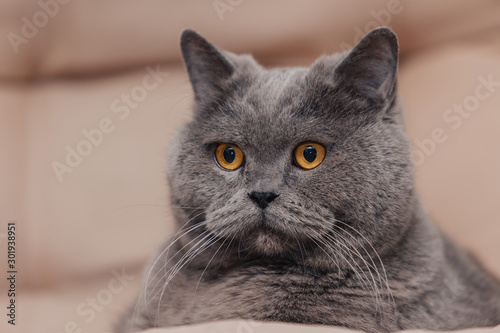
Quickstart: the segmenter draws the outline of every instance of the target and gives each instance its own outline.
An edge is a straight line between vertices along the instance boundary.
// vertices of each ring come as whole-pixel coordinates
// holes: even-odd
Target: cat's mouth
[[[260,233],[268,235],[283,237],[286,237],[285,231],[278,228],[275,222],[272,214],[262,211],[258,219],[254,222],[253,233]]]
[[[252,205],[246,209],[236,211],[232,209],[229,213],[216,211],[207,218],[212,221],[206,226],[215,236],[229,243],[233,241],[242,246],[238,246],[238,250],[259,255],[277,257],[289,257],[300,251],[304,251],[304,247],[312,247],[310,238],[322,231],[304,221],[284,207],[278,206],[270,206],[264,209],[258,209]]]
[[[255,220],[251,228],[247,229],[247,232],[241,237],[241,241],[248,244],[250,248],[263,255],[271,256],[284,254],[288,251],[291,244],[289,244],[290,235],[286,233],[286,231],[279,228],[273,220],[272,215],[262,212],[258,219]]]

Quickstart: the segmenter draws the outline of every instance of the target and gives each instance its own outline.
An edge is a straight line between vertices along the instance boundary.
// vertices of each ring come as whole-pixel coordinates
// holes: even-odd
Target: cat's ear
[[[388,28],[383,27],[371,31],[348,53],[335,70],[335,80],[341,89],[346,89],[351,93],[359,94],[373,100],[391,100],[394,94],[398,59],[398,43],[397,38],[393,32]]]
[[[222,83],[230,77],[234,71],[234,67],[226,57],[216,48],[199,34],[192,30],[183,30],[181,38],[181,49],[184,60],[195,95],[196,99],[202,99],[210,95],[214,91],[218,89]]]

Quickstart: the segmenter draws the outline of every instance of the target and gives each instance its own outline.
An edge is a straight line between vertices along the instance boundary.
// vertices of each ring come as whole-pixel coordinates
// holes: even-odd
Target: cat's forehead
[[[242,122],[260,123],[261,126],[275,126],[284,121],[290,121],[305,98],[305,78],[307,74],[307,69],[301,68],[279,68],[281,69],[263,70],[257,75],[253,77],[250,84],[246,85],[240,92],[230,97],[229,102],[238,106],[239,115]]]
[[[255,77],[246,94],[247,99],[250,99],[253,103],[266,104],[270,107],[285,103],[288,100],[302,90],[308,69],[304,68],[277,68],[279,69],[264,70],[260,72],[260,74]]]
[[[301,141],[308,140],[321,141],[321,134],[326,126],[323,120],[307,115],[304,111],[308,104],[310,98],[306,90],[306,78],[309,70],[305,68],[283,68],[263,71],[253,77],[252,81],[238,88],[242,89],[229,94],[221,104],[222,111],[213,114],[207,122],[207,118],[201,118],[202,123],[207,124],[205,135],[208,141],[225,141],[248,147],[252,147],[269,151],[287,149]]]

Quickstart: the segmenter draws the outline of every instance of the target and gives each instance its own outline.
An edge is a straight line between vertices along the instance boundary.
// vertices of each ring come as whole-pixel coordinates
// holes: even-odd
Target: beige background
[[[36,1],[0,1],[0,268],[6,272],[6,222],[16,220],[18,229],[18,327],[9,327],[1,320],[0,331],[61,333],[74,324],[89,332],[106,332],[117,315],[138,290],[141,267],[156,245],[173,230],[168,205],[164,170],[168,144],[177,127],[188,119],[192,93],[180,57],[178,40],[183,27],[195,28],[218,46],[237,52],[250,52],[266,66],[307,65],[320,54],[339,51],[377,23],[376,16],[381,16],[398,34],[402,51],[399,78],[409,134],[413,143],[429,139],[433,131],[440,127],[447,137],[417,168],[417,183],[428,211],[452,238],[478,255],[489,268],[500,276],[500,216],[498,209],[500,202],[500,86],[496,88],[456,130],[442,118],[447,109],[472,98],[481,76],[500,83],[500,3],[493,1],[444,1],[429,3],[406,1],[243,1],[219,17],[212,1],[200,2],[108,0],[74,0],[58,5],[56,13],[15,51],[8,39],[13,33],[22,36],[23,18],[31,22],[43,10]],[[104,118],[111,119],[114,128],[60,183],[51,166],[54,161],[64,163],[67,145],[74,149],[85,138],[81,131],[95,129]],[[147,65],[169,74],[122,121],[113,110],[113,101],[141,86],[148,75]],[[114,270],[124,270],[134,278],[90,319],[76,310],[91,298],[108,294]],[[0,281],[0,304],[6,304],[6,279]],[[399,12],[384,16],[391,9],[398,8]]]

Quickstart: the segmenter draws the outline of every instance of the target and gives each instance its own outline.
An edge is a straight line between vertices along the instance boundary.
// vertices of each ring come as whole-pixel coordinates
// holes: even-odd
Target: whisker
[[[205,268],[201,274],[196,286],[195,289],[193,296],[193,303],[194,305],[196,293],[203,276],[206,271],[211,263],[225,243],[226,242],[226,238],[221,244],[209,261],[205,267]]]
[[[219,271],[223,261],[224,260],[228,250],[230,249],[232,245],[234,240],[235,240],[236,234],[233,234],[233,235],[230,241],[226,247],[226,248],[219,263],[218,269]]]
[[[191,243],[199,237],[205,234],[205,236],[189,249],[168,271],[166,271],[164,276],[170,272],[169,276],[166,279],[161,289],[165,289],[165,288],[172,279],[180,270],[186,264],[190,262],[197,255],[207,248],[220,239],[220,237],[214,235],[213,232],[206,230],[201,234],[190,242]],[[158,291],[152,298],[154,299],[160,291]],[[153,287],[153,291],[158,284],[158,283]],[[212,237],[208,240],[207,239],[208,237]],[[198,245],[203,242],[205,242],[201,245]]]
[[[360,281],[364,282],[366,287],[369,289],[368,284],[366,284],[365,280],[361,277],[357,271],[343,255],[333,247],[328,247],[328,244],[324,243],[324,241],[320,239],[316,239],[310,238],[330,259],[334,260],[327,251],[316,242],[316,240],[328,248],[332,250],[344,260],[349,266],[356,276],[357,276]],[[333,245],[335,244],[331,244],[329,245]]]
[[[133,317],[132,321],[134,321],[137,316],[138,306],[141,298],[144,298],[144,305],[147,306],[147,296],[146,296],[148,285],[149,287],[150,276],[156,264],[165,253],[166,252],[165,258],[167,258],[169,249],[182,237],[192,231],[206,224],[207,221],[202,222],[190,228],[180,236],[176,239],[175,237],[183,228],[196,217],[195,217],[187,221],[179,230],[174,236],[171,242],[157,257],[157,258],[151,266],[149,270],[145,279],[145,283],[143,288],[139,295],[138,300],[134,308]],[[161,267],[158,271],[151,279],[154,279],[158,275],[161,270]],[[168,263],[166,261],[163,267]],[[184,246],[181,250],[185,247]]]
[[[168,263],[171,259],[167,260],[170,249],[177,241],[189,233],[207,224],[208,221],[201,222],[191,227],[186,231],[182,234],[176,238],[175,238],[177,234],[181,231],[184,226],[198,216],[195,216],[190,220],[183,225],[179,231],[175,234],[171,243],[162,251],[153,264],[150,269],[147,275],[145,289],[146,291],[149,285],[150,275],[152,271],[159,259],[163,256],[165,257],[165,263],[156,273],[151,279],[154,279],[159,273]],[[172,258],[178,253],[195,240],[200,236],[198,236],[189,242],[180,249]]]
[[[304,252],[302,251],[302,247],[301,243],[298,238],[294,233],[293,235],[296,240],[298,244],[302,259],[303,263],[303,268],[305,272],[306,270],[306,262]],[[304,250],[306,253],[305,247]]]
[[[358,234],[369,245],[374,252],[377,258],[380,263],[384,276],[385,284],[387,288],[390,297],[392,301],[394,306],[394,310],[396,310],[396,305],[393,294],[390,288],[389,284],[386,270],[384,265],[378,253],[373,246],[366,238],[366,237],[353,227],[348,224],[337,219],[335,219],[335,222],[337,222],[341,223],[349,228]],[[381,276],[372,258],[362,244],[356,238],[351,235],[352,238],[362,246],[364,251],[366,252],[369,257],[379,276]],[[345,229],[341,229],[344,231],[348,234],[351,234],[345,230]],[[340,229],[340,228],[341,227],[337,226],[336,227]]]
[[[170,268],[164,273],[164,277],[170,272],[175,269],[178,265],[195,251],[196,251],[196,247],[201,243],[205,241],[207,238],[212,236],[210,231],[206,230],[203,232],[184,246],[175,254],[169,259],[167,263],[169,262],[179,253],[186,247],[191,243],[195,241],[199,238],[202,237],[202,239],[201,239],[184,253],[180,259]],[[155,291],[157,286],[161,283],[162,279],[158,279],[157,283],[152,287],[152,289],[151,294]],[[157,271],[159,272],[163,269],[167,267],[164,265]],[[152,298],[156,297],[158,295],[159,291],[152,297]],[[147,302],[148,305],[151,301],[151,300]]]
[[[330,241],[334,241],[335,242],[343,247],[346,253],[351,259],[357,267],[358,267],[365,277],[367,281],[371,281],[370,280],[366,274],[365,270],[363,270],[352,256],[352,250],[343,242],[338,239],[333,239],[330,235],[326,235]],[[378,309],[379,301],[379,291],[374,277],[366,262],[363,257],[358,254],[358,257],[364,262],[367,267],[373,283],[371,288],[369,289],[372,289],[375,295],[377,307]],[[334,232],[334,235],[340,237],[345,240],[341,235]]]
[[[161,301],[165,291],[169,283],[173,278],[185,265],[190,263],[192,259],[204,249],[207,244],[213,245],[209,243],[214,240],[215,236],[210,233],[208,233],[204,238],[187,251],[179,261],[164,274],[165,280],[162,286],[151,298],[148,304],[152,301],[159,295],[160,295],[158,302],[157,313],[157,320],[158,322],[160,317],[159,315],[160,313]],[[196,247],[200,242],[204,242],[202,246]],[[204,240],[208,237],[212,237],[208,240]]]
[[[155,278],[167,265],[172,259],[186,247],[190,244],[195,241],[200,237],[210,233],[207,231],[205,231],[199,235],[185,245],[179,250],[169,259],[164,259],[166,260],[164,265],[160,268],[154,276],[153,278]],[[149,319],[151,320],[151,316],[150,318],[149,313],[147,310],[147,306],[151,302],[147,300],[147,288],[145,288],[144,291],[144,306]],[[155,285],[150,289],[152,289],[151,293],[153,293],[156,288],[161,281],[163,279],[158,279],[158,280]],[[169,245],[169,247],[173,245],[176,242],[174,242]],[[167,271],[164,273],[166,274],[169,272]],[[157,293],[154,297],[152,298],[156,297]]]

